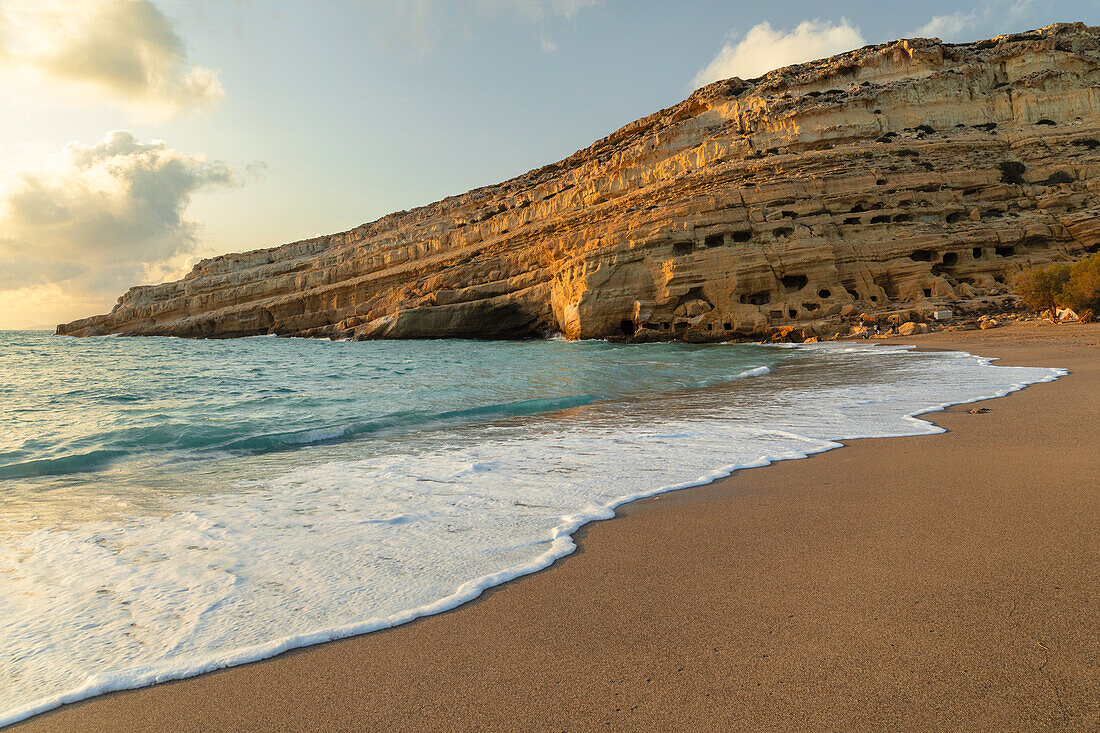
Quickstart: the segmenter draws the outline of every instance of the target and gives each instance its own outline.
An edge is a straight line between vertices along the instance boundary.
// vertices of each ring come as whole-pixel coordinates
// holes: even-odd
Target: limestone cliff
[[[1010,298],[1006,284],[1022,266],[1075,258],[1100,246],[1100,27],[1060,24],[968,45],[921,39],[902,40],[772,72],[755,80],[728,79],[698,90],[684,102],[635,122],[568,158],[505,182],[390,216],[343,233],[202,261],[181,281],[130,289],[111,313],[58,326],[58,333],[227,337],[263,334],[348,338],[521,337],[559,331],[571,338],[718,340],[792,331],[795,338],[828,331],[842,312],[992,308]]]

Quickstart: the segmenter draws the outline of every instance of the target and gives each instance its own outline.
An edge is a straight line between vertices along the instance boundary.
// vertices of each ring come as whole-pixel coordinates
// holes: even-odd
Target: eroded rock
[[[866,312],[871,317],[908,308],[918,313],[996,311],[1014,303],[1008,287],[1020,268],[1073,259],[1100,247],[1100,28],[1063,24],[976,44],[950,45],[927,39],[902,40],[772,72],[756,80],[729,79],[704,87],[676,106],[638,120],[568,158],[510,180],[377,220],[348,232],[201,261],[184,280],[130,289],[111,313],[58,326],[58,333],[225,337],[269,334],[341,338],[524,337],[557,331],[571,338],[723,340],[741,338],[809,338],[843,329],[842,318]]]

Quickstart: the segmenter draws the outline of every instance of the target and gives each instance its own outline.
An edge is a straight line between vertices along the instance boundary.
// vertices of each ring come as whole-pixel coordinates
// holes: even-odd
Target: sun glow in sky
[[[0,329],[45,326],[106,311],[128,286],[179,278],[201,257],[268,246],[350,228],[383,215],[513,176],[566,156],[636,118],[677,102],[704,83],[732,76],[752,77],[777,67],[900,37],[928,35],[951,41],[972,40],[1067,20],[1100,25],[1100,5],[1093,0],[939,0],[901,6],[876,0],[740,2],[630,2],[611,0],[344,0],[322,3],[233,0],[0,0]]]

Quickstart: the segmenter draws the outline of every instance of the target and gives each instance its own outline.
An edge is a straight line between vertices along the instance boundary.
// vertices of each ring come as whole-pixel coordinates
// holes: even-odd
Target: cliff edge
[[[919,315],[947,307],[974,312],[999,308],[1012,300],[1007,283],[1022,267],[1075,258],[1100,247],[1100,29],[1076,22],[964,45],[929,39],[901,40],[771,72],[755,80],[729,79],[701,88],[681,103],[634,122],[568,158],[501,183],[383,218],[339,234],[204,260],[180,281],[129,289],[110,313],[59,325],[57,334],[80,336],[112,334],[229,337],[265,334],[341,338],[516,338],[560,332],[569,338],[724,340],[782,334],[796,340],[835,331],[842,313],[907,311]]]

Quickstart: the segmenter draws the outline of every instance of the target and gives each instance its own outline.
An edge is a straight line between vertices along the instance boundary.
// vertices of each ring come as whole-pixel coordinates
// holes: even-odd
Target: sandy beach
[[[1100,359],[1100,326],[1012,326],[985,331],[931,334],[903,339],[925,348],[959,349],[999,358],[1003,364],[1068,368],[1070,376],[985,403],[987,413],[973,414],[971,404],[926,416],[949,432],[931,436],[858,440],[828,453],[739,472],[726,480],[630,504],[612,521],[590,525],[578,534],[579,551],[549,569],[494,589],[467,606],[390,630],[293,652],[263,662],[71,705],[12,727],[18,731],[370,730],[495,730],[1046,729],[1095,730],[1100,724]]]

